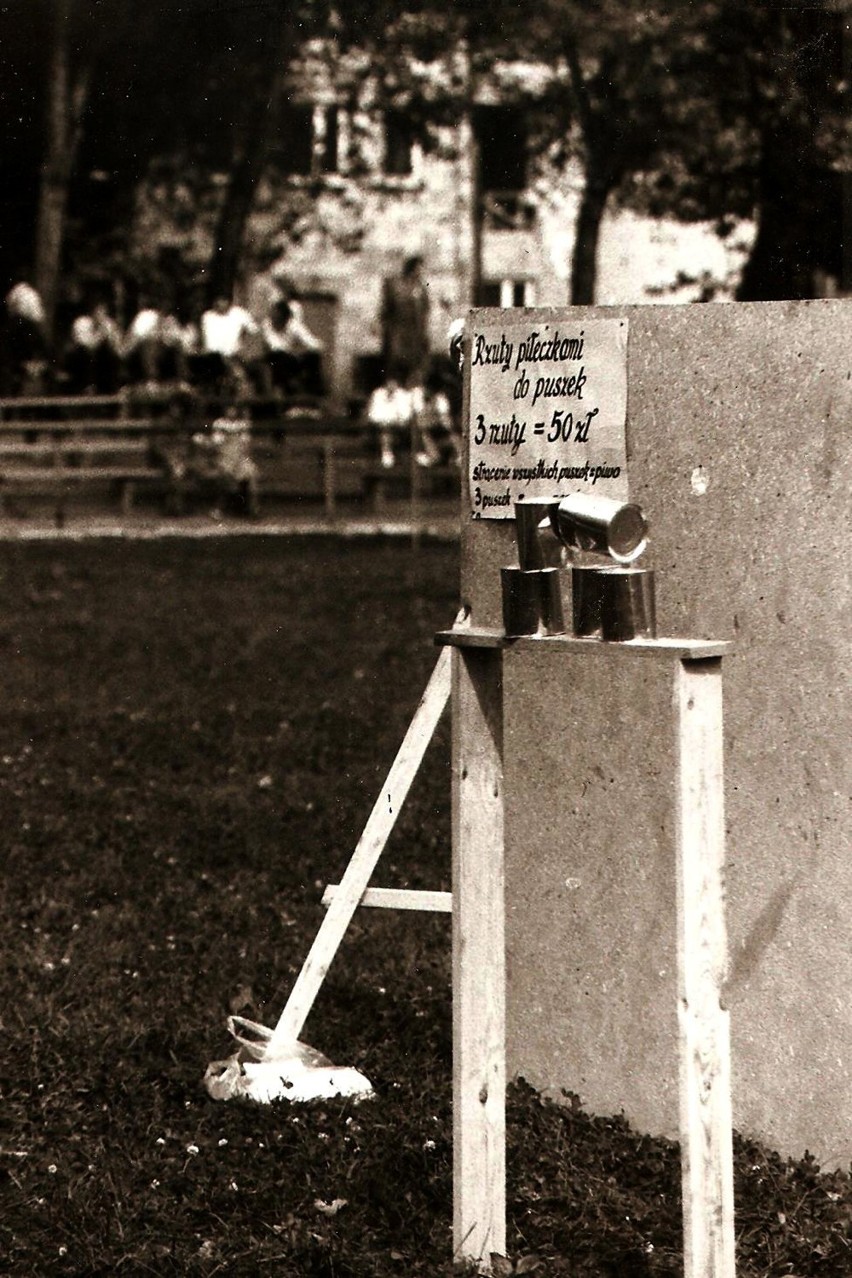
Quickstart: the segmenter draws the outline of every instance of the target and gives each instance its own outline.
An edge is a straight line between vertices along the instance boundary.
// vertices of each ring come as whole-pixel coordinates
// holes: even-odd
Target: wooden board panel
[[[502,653],[474,648],[454,654],[453,793],[453,882],[454,1258],[486,1263],[491,1252],[505,1253],[505,983],[503,811]]]
[[[722,1005],[722,993],[727,974],[727,947],[724,908],[724,825],[721,661],[713,659],[704,663],[680,663],[675,675],[675,703],[678,732],[677,820],[676,827],[680,1060],[680,1108],[684,1235],[684,1278],[734,1278],[733,1177],[729,1017]]]

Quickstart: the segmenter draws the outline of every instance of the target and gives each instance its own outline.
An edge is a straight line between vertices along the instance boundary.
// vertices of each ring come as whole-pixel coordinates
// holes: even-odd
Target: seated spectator
[[[451,463],[459,466],[461,459],[461,438],[454,419],[449,397],[437,381],[427,381],[422,405],[417,414],[417,422],[422,448],[417,455],[418,464],[426,467]]]
[[[257,333],[257,325],[247,310],[233,303],[227,297],[220,297],[202,314],[200,323],[201,351],[197,365],[200,377],[206,387],[236,394],[246,393],[248,387],[247,361],[244,355],[246,339]]]
[[[396,380],[390,379],[373,391],[367,404],[367,418],[378,430],[381,466],[385,468],[392,468],[396,463],[394,448],[395,437],[402,427],[409,427],[417,407],[411,392],[402,387]]]
[[[251,423],[248,415],[241,415],[237,405],[232,405],[210,427],[192,436],[190,456],[186,468],[186,477],[206,497],[212,497],[214,504],[210,514],[216,518],[221,517],[223,503],[252,519],[258,515],[257,480],[257,468],[251,456]]]
[[[260,326],[266,352],[265,359],[268,372],[268,387],[286,396],[305,394],[321,397],[325,392],[321,363],[322,344],[305,322],[300,303],[294,299],[281,299],[273,305],[270,315]]]
[[[182,394],[174,394],[167,403],[164,423],[150,439],[149,452],[149,461],[151,465],[159,467],[166,481],[165,509],[167,514],[179,515],[184,513],[185,495],[190,449],[190,419],[195,405],[193,395],[188,391]]]
[[[5,299],[5,336],[4,343],[7,366],[4,378],[4,389],[13,394],[43,391],[47,371],[49,348],[46,329],[46,317],[41,297],[35,287],[24,279],[12,286]]]
[[[185,313],[164,305],[146,305],[139,310],[128,328],[125,348],[130,379],[155,388],[169,382],[189,383],[190,378],[190,363],[198,348],[198,330]]]
[[[198,325],[192,321],[186,307],[179,304],[161,316],[160,329],[160,337],[162,345],[162,358],[160,368],[160,376],[166,380],[187,384],[191,381],[192,362],[199,349],[200,337]]]
[[[79,394],[115,394],[121,382],[124,343],[121,330],[105,302],[97,301],[89,312],[79,316],[73,321],[66,361],[69,378],[69,390]]]
[[[125,338],[125,353],[128,376],[132,382],[155,383],[159,381],[162,351],[161,334],[162,315],[159,306],[155,304],[153,299],[145,299],[141,307],[130,323]]]

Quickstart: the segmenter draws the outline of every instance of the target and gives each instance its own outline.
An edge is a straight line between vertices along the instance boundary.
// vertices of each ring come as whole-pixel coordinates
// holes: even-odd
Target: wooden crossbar
[[[123,407],[128,399],[123,395],[58,395],[56,396],[8,396],[0,398],[0,412],[11,411],[16,414],[23,410],[41,409],[93,407]]]
[[[157,420],[148,417],[128,418],[81,418],[62,419],[7,419],[0,421],[0,437],[5,437],[22,434],[35,435],[68,435],[72,436],[84,433],[95,433],[106,436],[118,434],[146,434],[158,428]],[[168,425],[164,428],[174,432],[174,426]]]
[[[49,457],[65,458],[80,455],[86,456],[119,453],[145,454],[149,446],[146,440],[131,439],[67,440],[30,443],[21,441],[3,442],[0,434],[0,458],[9,458],[22,457],[28,458]]]
[[[119,481],[130,482],[161,478],[162,472],[153,468],[129,465],[124,467],[104,465],[75,467],[65,466],[43,466],[38,468],[18,466],[4,470],[0,479],[0,486],[15,483],[29,484],[33,485],[48,484],[52,486],[77,483],[87,483],[100,480],[110,482]]]
[[[364,907],[444,913],[452,914],[452,892],[386,888],[367,888],[357,905]],[[340,889],[340,885],[333,884],[326,887],[321,903],[325,906],[330,906]]]

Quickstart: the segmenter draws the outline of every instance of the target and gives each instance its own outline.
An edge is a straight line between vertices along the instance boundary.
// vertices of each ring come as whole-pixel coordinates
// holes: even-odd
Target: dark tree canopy
[[[0,78],[0,182],[0,272],[5,282],[49,258],[44,239],[80,272],[89,260],[125,257],[134,196],[153,162],[227,177],[210,276],[215,289],[227,288],[239,262],[245,225],[260,175],[274,159],[270,146],[288,70],[309,38],[324,34],[339,51],[355,45],[367,51],[383,104],[402,112],[428,145],[435,123],[472,118],[478,87],[494,65],[508,56],[542,60],[559,72],[528,136],[581,162],[586,177],[572,266],[572,300],[594,300],[597,239],[605,210],[619,204],[683,219],[714,218],[722,227],[736,217],[755,216],[759,233],[741,285],[742,297],[806,296],[815,269],[838,258],[841,171],[850,167],[848,58],[844,66],[839,4],[789,6],[706,0],[649,5],[638,0],[542,0],[532,9],[511,0],[405,1],[401,6],[357,0],[183,0],[14,0],[0,9],[4,75]],[[425,89],[413,70],[416,60],[442,60],[449,71],[440,91]]]

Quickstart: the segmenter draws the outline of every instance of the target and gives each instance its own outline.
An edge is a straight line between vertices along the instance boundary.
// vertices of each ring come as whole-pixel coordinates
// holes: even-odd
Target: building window
[[[278,134],[271,150],[271,160],[282,173],[293,176],[310,176],[313,168],[314,134],[313,105],[285,100],[281,105]]]
[[[479,287],[478,305],[503,308],[520,307],[531,307],[535,305],[535,282],[531,280],[506,278],[501,280],[484,280]]]
[[[285,101],[280,110],[278,135],[271,148],[271,162],[283,173],[289,176],[309,177],[338,172],[339,166],[340,138],[339,108],[335,105],[323,106]]]
[[[339,172],[339,108],[335,105],[316,108],[314,118],[317,157],[319,171],[326,174]]]
[[[488,307],[496,307],[500,306],[500,285],[499,281],[482,281],[479,286],[477,301],[477,305]]]
[[[385,175],[401,177],[410,176],[412,172],[413,131],[409,119],[402,111],[387,110],[384,117],[384,142],[383,171]]]
[[[518,107],[510,105],[478,106],[474,113],[473,124],[479,152],[481,190],[485,192],[519,192],[525,189],[527,182],[527,157],[528,153],[527,126],[523,113]]]
[[[534,218],[534,207],[525,195],[528,167],[528,137],[526,120],[518,107],[510,105],[478,106],[474,113],[474,129],[478,148],[480,184],[484,222],[490,229],[501,230],[529,229]]]

